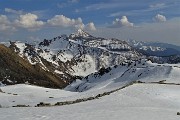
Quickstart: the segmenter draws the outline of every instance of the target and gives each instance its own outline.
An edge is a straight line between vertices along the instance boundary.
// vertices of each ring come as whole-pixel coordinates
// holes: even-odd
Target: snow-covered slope
[[[106,69],[101,69],[100,71],[93,74],[91,74],[87,76],[81,80],[77,80],[65,88],[66,90],[75,91],[80,91],[78,92],[87,91],[109,91],[113,89],[117,88],[121,86],[126,85],[133,81],[152,82],[158,82],[163,80],[167,83],[180,83],[180,67],[176,66],[157,64],[149,62],[151,61],[144,60],[140,60],[142,61],[135,61],[124,63],[118,66],[110,67]]]
[[[2,120],[13,120],[11,119],[21,120],[23,119],[30,120],[34,119],[39,120],[60,120],[58,119],[69,120],[71,119],[76,120],[107,120],[105,119],[112,120],[117,120],[121,119],[122,120],[179,120],[179,116],[176,115],[180,108],[180,94],[179,96],[180,87],[171,85],[147,84],[136,84],[126,88],[122,90],[101,98],[86,102],[64,106],[57,107],[43,107],[13,108],[4,108],[0,109],[0,116]],[[36,97],[34,92],[29,98]],[[7,98],[7,102],[12,100]],[[69,94],[65,94],[68,96]],[[37,90],[40,91],[42,90]],[[51,92],[53,91],[48,91]],[[59,94],[54,94],[57,95]]]
[[[63,101],[80,99],[98,95],[103,93],[112,91],[131,84],[131,83],[135,81],[139,81],[147,83],[150,83],[162,81],[163,83],[167,83],[180,84],[180,67],[179,65],[175,66],[175,65],[171,66],[167,64],[165,65],[161,65],[152,63],[149,61],[142,59],[144,60],[138,61],[134,61],[125,63],[125,62],[118,66],[115,66],[107,68],[103,68],[99,71],[93,74],[91,74],[87,76],[81,80],[77,80],[72,83],[63,90],[55,89],[44,88],[35,86],[25,85],[17,85],[1,87],[1,91],[6,92],[1,94],[1,98],[2,97],[0,100],[1,105],[7,106],[11,106],[19,104],[24,104],[28,105],[33,106],[37,105],[40,102],[49,102],[53,104],[54,104],[59,101]]]
[[[23,105],[21,104],[27,105],[34,106],[40,102],[52,102],[58,100],[64,99],[68,97],[69,96],[73,96],[78,93],[67,91],[66,91],[58,89],[54,89],[46,88],[35,86],[24,84],[17,84],[19,85],[14,85],[1,87],[1,90],[5,93],[0,93],[0,105],[3,107],[9,107],[14,106],[19,104]]]
[[[61,77],[56,75],[51,72],[46,70],[42,64],[36,64],[36,65],[29,63],[27,59],[25,59],[22,55],[21,57],[9,48],[5,46],[0,44],[0,83],[2,83],[8,85],[23,83],[28,83],[37,85],[41,86],[57,88],[57,87],[60,88],[65,87],[67,83],[61,79]],[[23,45],[24,44],[20,45],[23,46]]]
[[[4,120],[16,119],[17,120],[25,119],[29,120],[33,119],[44,120],[57,120],[60,118],[64,120],[74,119],[80,120],[78,119],[89,120],[94,119],[101,120],[108,119],[115,120],[119,119],[126,120],[152,120],[156,119],[161,120],[178,120],[177,112],[179,112],[180,106],[180,97],[179,93],[180,89],[179,84],[180,86],[180,65],[178,64],[171,65],[167,64],[161,64],[152,63],[145,59],[137,61],[130,61],[121,63],[121,65],[116,65],[112,67],[100,69],[98,72],[89,75],[81,80],[77,80],[62,90],[58,89],[43,88],[36,86],[22,84],[9,86],[1,86],[0,88],[2,92],[0,92],[0,105],[3,109],[0,109],[0,117]],[[59,106],[41,107],[33,107],[41,102],[49,103],[53,105],[58,102],[63,102],[72,101],[89,98],[96,98],[87,101],[83,101],[76,103],[72,103],[68,105]],[[11,108],[17,105],[28,105],[31,107],[23,108]],[[103,93],[107,93],[110,92],[110,93],[103,96],[97,98],[95,97]],[[142,81],[140,82],[134,82],[132,81]]]
[[[38,44],[33,44],[25,43],[18,41],[14,42],[10,42],[9,47],[14,51],[21,57],[28,60],[32,65],[36,65],[39,64],[45,70],[53,73],[56,74],[61,77],[68,83],[72,82],[74,76],[85,76],[91,73],[98,71],[100,68],[105,67],[109,67],[114,65],[118,65],[122,62],[126,60],[136,60],[143,57],[140,53],[136,51],[124,41],[113,39],[107,39],[94,37],[85,32],[81,30],[78,30],[77,33],[72,34],[69,36],[65,35],[61,35],[49,40],[45,39],[41,42]],[[7,42],[6,45],[8,45]]]

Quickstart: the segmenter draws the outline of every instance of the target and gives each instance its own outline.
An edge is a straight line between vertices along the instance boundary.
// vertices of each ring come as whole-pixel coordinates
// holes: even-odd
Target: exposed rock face
[[[1,90],[0,88],[0,92],[4,92]]]
[[[64,81],[58,79],[60,79],[60,78],[52,73],[53,72],[46,71],[43,69],[42,69],[41,65],[38,64],[34,65],[30,64],[28,60],[23,58],[18,55],[12,50],[3,45],[0,45],[0,79],[3,84],[11,84],[26,83],[26,82],[37,85],[41,86],[50,87],[62,88],[63,87],[66,85]]]

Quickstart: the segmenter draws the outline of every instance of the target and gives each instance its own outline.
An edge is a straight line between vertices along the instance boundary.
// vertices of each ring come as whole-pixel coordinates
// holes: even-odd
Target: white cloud
[[[53,26],[68,27],[69,27],[82,28],[80,29],[84,28],[84,25],[81,18],[75,19],[71,19],[63,15],[55,15],[55,16],[47,21],[47,23]]]
[[[10,23],[6,15],[0,15],[0,24],[6,24]]]
[[[82,20],[81,18],[73,19],[67,17],[63,15],[55,15],[54,17],[48,20],[47,19],[47,24],[51,25],[49,26],[60,27],[66,28],[81,29],[85,29],[89,31],[93,31],[97,29],[96,28],[93,22],[91,22],[85,25]]]
[[[1,28],[0,26],[0,31],[12,31],[16,30],[15,27],[13,27],[11,23],[7,17],[6,15],[0,15],[0,24]]]
[[[9,8],[5,8],[5,10],[4,8],[5,12],[17,14],[23,14],[23,11],[21,10],[16,10]]]
[[[1,25],[0,30],[1,31],[6,31],[11,29],[11,26],[9,26],[5,24],[0,24]]]
[[[156,22],[157,23],[147,23],[139,24],[140,27],[135,27],[129,28],[131,27],[116,28],[118,29],[110,28],[104,28],[106,27],[98,28],[94,33],[93,31],[93,35],[98,36],[102,36],[108,38],[117,38],[123,40],[132,39],[140,41],[144,41],[163,42],[178,45],[180,46],[180,33],[179,35],[180,27],[178,26],[180,23],[180,17],[176,18],[170,19],[168,21],[160,23]]]
[[[135,16],[144,16],[142,15],[146,16],[150,12],[158,11],[157,10],[162,12],[162,8],[164,12],[165,7],[167,9],[168,7],[172,7],[177,8],[177,4],[176,6],[175,3],[171,2],[167,2],[165,3],[159,3],[151,4],[147,7],[143,7],[142,9],[142,5],[144,6],[145,4],[144,3],[140,4],[137,4],[137,6],[140,6],[136,8],[138,9],[127,10],[123,11],[125,10],[120,10],[116,12],[111,13],[107,16],[110,17],[116,17],[126,14],[124,15]],[[131,8],[135,4],[137,3],[134,3],[131,7],[129,3],[127,8]],[[121,4],[122,8],[123,7],[122,5],[124,4]],[[148,1],[147,4],[149,4]],[[137,1],[133,1],[135,2]]]
[[[122,16],[122,18],[121,19],[117,18],[115,19],[110,27],[118,28],[121,27],[125,26],[128,27],[132,27],[135,25],[133,23],[129,22],[127,17],[126,16]]]
[[[156,22],[165,22],[166,21],[166,17],[160,14],[158,14],[152,19]]]
[[[84,29],[90,31],[95,31],[96,29],[96,28],[93,22],[87,23],[89,24],[84,24],[81,18],[73,19],[67,17],[63,15],[56,15],[52,18],[46,21],[42,21],[38,20],[38,16],[35,14],[29,13],[22,15],[20,15],[18,17],[18,19],[16,19],[12,22],[11,23],[6,15],[0,15],[0,31],[13,31],[11,30],[21,31],[21,28],[32,31],[39,30],[43,27],[44,29],[46,25],[46,29],[54,29],[67,28],[71,30],[76,29]]]
[[[156,3],[158,4],[153,4],[149,6],[151,9],[161,9],[167,6],[166,5],[165,3]]]
[[[38,16],[34,14],[30,13],[28,13],[24,15],[20,15],[19,19],[16,19],[15,21],[15,25],[19,27],[26,28],[30,30],[34,30],[38,29],[45,24],[43,21],[38,21]]]
[[[87,24],[84,29],[88,31],[95,31],[96,29],[96,28],[93,22],[91,22]]]

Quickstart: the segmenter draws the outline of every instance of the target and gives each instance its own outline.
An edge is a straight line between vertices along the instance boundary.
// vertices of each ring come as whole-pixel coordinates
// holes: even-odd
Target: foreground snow
[[[5,120],[13,120],[11,119],[20,120],[60,120],[58,119],[67,120],[71,119],[76,120],[106,120],[104,119],[113,120],[158,120],[179,120],[180,116],[176,116],[177,112],[180,112],[180,93],[179,95],[180,87],[180,65],[170,65],[166,64],[162,65],[152,63],[149,61],[141,61],[140,63],[136,62],[131,63],[131,65],[126,64],[118,66],[111,67],[111,70],[101,75],[99,73],[91,74],[87,77],[82,80],[78,80],[74,82],[63,90],[57,89],[53,89],[34,86],[23,84],[8,86],[4,86],[0,88],[3,92],[0,92],[0,104],[2,108],[0,108],[0,119]],[[109,95],[103,96],[98,99],[94,99],[90,101],[82,102],[74,104],[61,106],[41,107],[33,107],[41,102],[49,103],[53,105],[58,102],[69,101],[73,101],[77,99],[82,98],[94,97],[99,94],[104,92],[108,92],[127,85],[134,81],[142,81],[146,83],[138,83],[128,86]],[[23,108],[13,108],[12,106],[20,105],[28,105],[31,107]],[[158,84],[159,81],[162,81],[167,84]]]
[[[0,93],[0,103],[2,107],[9,107],[14,106],[19,104],[23,104],[27,105],[34,106],[40,102],[49,102],[53,103],[53,101],[64,100],[68,99],[69,96],[71,96],[71,97],[78,93],[68,91],[57,89],[44,88],[42,87],[28,85],[22,84],[17,84],[19,85],[15,85],[9,86],[1,87],[1,90],[6,93]]]
[[[14,119],[19,120],[25,120],[23,119],[30,120],[60,120],[58,119],[67,120],[71,119],[76,120],[103,120],[107,119],[112,120],[156,120],[179,120],[180,116],[175,115],[180,109],[180,93],[179,95],[180,87],[177,85],[171,85],[149,84],[135,84],[126,88],[104,97],[94,100],[65,106],[55,107],[43,107],[39,108],[35,107],[23,108],[0,108],[0,118],[3,120],[10,120]]]
[[[142,63],[137,65],[137,62],[135,67],[133,62],[132,65],[128,66],[127,65],[123,66],[112,67],[110,71],[100,76],[95,74],[92,74],[82,80],[78,80],[65,88],[64,90],[57,89],[53,89],[45,88],[34,86],[22,84],[2,87],[1,88],[4,93],[0,93],[0,105],[3,107],[10,107],[15,106],[19,104],[23,104],[31,106],[34,106],[41,102],[44,102],[54,104],[57,102],[67,101],[85,98],[94,96],[120,88],[128,84],[133,81],[137,81],[137,80],[145,82],[158,82],[166,79],[165,83],[173,83],[180,84],[180,69],[178,65],[177,67],[165,65],[160,65],[148,62],[147,61],[145,65],[144,61],[142,66]]]

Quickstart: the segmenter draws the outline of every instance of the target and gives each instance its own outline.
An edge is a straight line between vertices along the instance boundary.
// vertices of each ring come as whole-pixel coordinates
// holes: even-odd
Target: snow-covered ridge
[[[134,50],[124,41],[113,39],[96,38],[81,30],[78,30],[77,33],[72,34],[69,36],[65,35],[61,35],[49,40],[45,39],[41,42],[38,44],[33,45],[25,43],[19,42],[11,42],[10,48],[11,46],[14,50],[16,52],[22,57],[27,58],[27,59],[30,63],[34,65],[37,64],[41,64],[44,70],[51,71],[53,72],[57,70],[63,73],[67,73],[74,76],[74,75],[79,76],[85,76],[98,70],[103,67],[107,67],[119,64],[125,60],[127,60],[134,59],[134,60],[138,59],[142,57],[141,54]],[[44,60],[45,60],[51,64],[52,64],[51,67],[47,66]]]
[[[151,63],[151,62],[146,60],[142,60],[140,61],[135,61],[124,63],[118,66],[110,67],[106,69],[101,69],[99,72],[92,74],[89,75],[82,80],[78,80],[65,88],[66,90],[75,91],[80,91],[78,92],[87,91],[96,91],[103,90],[108,91],[119,87],[127,84],[133,81],[152,82],[158,82],[163,80],[168,83],[180,83],[180,79],[179,81],[180,75],[180,66],[163,65]]]

